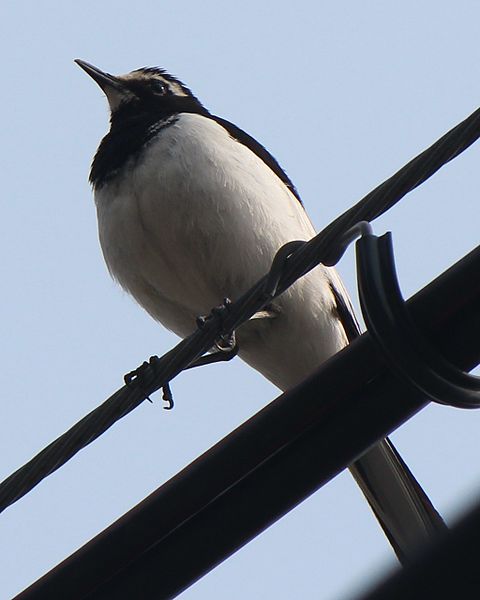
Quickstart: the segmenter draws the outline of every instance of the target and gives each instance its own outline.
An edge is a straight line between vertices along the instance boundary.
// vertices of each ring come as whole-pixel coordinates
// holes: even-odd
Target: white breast
[[[315,232],[299,202],[267,165],[246,147],[235,140],[215,121],[196,114],[182,114],[175,123],[160,131],[140,160],[96,193],[100,241],[106,262],[113,277],[156,319],[183,337],[194,330],[196,316],[207,313],[225,297],[235,299],[267,272],[276,251],[287,241],[311,238]],[[333,299],[327,282],[336,276],[332,270],[320,267],[296,284],[278,299],[281,315],[267,322],[248,324],[239,334],[241,356],[280,387],[285,388],[305,376],[317,364],[346,344],[344,332],[333,314]]]

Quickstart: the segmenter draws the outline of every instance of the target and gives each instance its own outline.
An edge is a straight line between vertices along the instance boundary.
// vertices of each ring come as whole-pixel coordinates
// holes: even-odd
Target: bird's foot
[[[149,373],[152,367],[154,369],[156,364],[160,361],[159,356],[151,356],[148,361],[144,361],[138,368],[128,373],[124,377],[124,383],[128,386],[134,383],[137,384],[140,389],[142,389],[142,382]],[[163,408],[170,411],[174,406],[173,396],[170,387],[169,382],[162,387],[163,395],[163,400],[167,402],[167,406]],[[152,401],[148,394],[145,394],[145,398],[152,403]]]
[[[222,326],[224,322],[225,316],[229,313],[232,302],[227,296],[221,305],[214,307],[208,315],[202,315],[197,317],[196,322],[198,328],[200,329],[204,327],[206,323],[212,319],[219,319]]]
[[[216,350],[192,362],[187,368],[191,368],[201,366],[218,362],[231,360],[238,352],[238,346],[236,342],[235,332],[228,332],[220,335],[215,344]],[[155,367],[159,360],[158,356],[151,356],[149,360],[144,362],[136,369],[128,373],[124,377],[124,381],[127,386],[135,384],[142,390],[142,383],[152,376],[152,370],[155,371]],[[197,317],[197,326],[201,329],[209,319],[215,318],[220,320],[220,329],[223,330],[223,325],[226,314],[228,314],[232,301],[226,297],[221,305],[212,309],[210,315]],[[174,406],[173,396],[168,382],[162,387],[163,395],[163,400],[168,403],[164,408],[170,411]],[[145,398],[152,402],[149,396],[145,392]]]
[[[197,317],[196,322],[199,329],[203,328],[208,321],[212,319],[218,319],[220,323],[220,328],[223,332],[225,317],[230,311],[232,302],[227,296],[221,305],[214,307],[209,315]],[[214,343],[217,350],[221,352],[231,352],[236,347],[235,334],[233,331],[220,335],[219,339]]]
[[[125,385],[129,385],[135,381],[139,381],[144,378],[147,373],[159,360],[158,356],[151,356],[148,361],[144,361],[139,367],[128,373],[124,377],[124,381]]]
[[[162,398],[166,403],[167,401],[167,405],[163,407],[166,410],[172,410],[174,406],[174,401],[172,392],[169,383],[167,383],[163,386],[162,391],[163,393]]]
[[[215,347],[219,349],[200,357],[191,363],[187,368],[189,369],[219,362],[225,362],[231,360],[238,354],[239,348],[236,342],[234,333],[232,333],[227,342],[223,339],[221,343],[216,343]]]
[[[239,349],[236,340],[235,331],[221,334],[215,342],[215,351],[199,358],[191,363],[188,368],[190,368],[230,360],[236,356]],[[232,302],[229,298],[224,298],[222,305],[213,308],[210,314],[205,316],[199,316],[196,321],[199,329],[203,328],[207,322],[213,318],[220,319],[220,329],[223,330],[225,316],[229,313]]]

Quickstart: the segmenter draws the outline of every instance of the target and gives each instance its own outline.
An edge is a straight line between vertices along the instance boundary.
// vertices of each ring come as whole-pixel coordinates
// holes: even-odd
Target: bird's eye
[[[151,88],[154,93],[158,95],[166,95],[168,92],[168,86],[162,81],[158,79],[151,81]]]

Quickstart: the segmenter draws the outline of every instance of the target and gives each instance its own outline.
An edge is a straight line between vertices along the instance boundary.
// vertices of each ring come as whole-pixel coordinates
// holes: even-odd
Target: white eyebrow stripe
[[[177,96],[187,96],[187,94],[179,83],[171,80],[159,74],[144,74],[138,71],[134,71],[124,75],[119,76],[118,78],[127,82],[133,80],[141,81],[142,80],[146,81],[150,80],[155,79],[159,80],[166,84],[173,94]]]

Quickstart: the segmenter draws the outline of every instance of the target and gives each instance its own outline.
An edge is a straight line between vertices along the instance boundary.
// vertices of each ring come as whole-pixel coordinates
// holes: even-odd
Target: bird
[[[268,272],[276,252],[290,240],[310,240],[316,233],[294,184],[267,149],[235,124],[211,113],[183,82],[160,67],[143,67],[123,75],[113,75],[77,58],[75,62],[99,85],[107,99],[110,111],[110,129],[100,142],[89,172],[97,213],[100,245],[110,275],[157,321],[183,339],[196,330],[198,316],[206,314],[224,298],[237,299]],[[346,289],[334,268],[319,265],[281,294],[262,311],[236,330],[240,358],[283,391],[295,386],[359,334],[352,305]],[[445,527],[443,520],[389,439],[383,439],[349,467],[401,563],[410,563],[423,545],[436,537]]]

